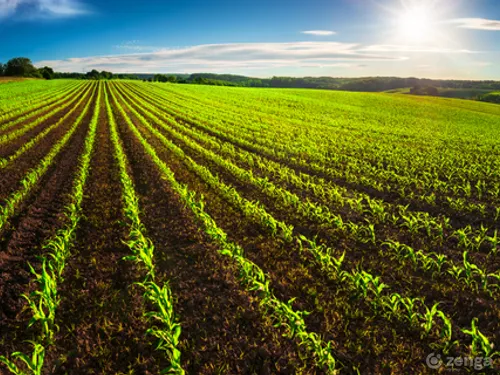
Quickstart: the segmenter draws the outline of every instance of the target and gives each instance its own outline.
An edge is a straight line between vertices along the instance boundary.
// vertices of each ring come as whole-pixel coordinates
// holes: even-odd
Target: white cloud
[[[328,64],[320,63],[311,63],[309,64],[304,64],[300,65],[300,67],[305,68],[348,68],[350,69],[363,68],[367,66],[365,64],[349,63],[332,63]]]
[[[56,71],[75,72],[88,71],[92,69],[103,70],[109,70],[115,72],[186,72],[215,71],[226,72],[232,69],[260,69],[282,67],[295,67],[311,64],[326,66],[343,62],[390,61],[405,59],[401,56],[373,53],[360,50],[357,44],[330,42],[294,42],[290,43],[247,43],[199,45],[183,48],[162,49],[154,52],[136,53],[95,57],[75,58],[63,60],[43,61],[37,62],[38,66],[52,66]]]
[[[71,17],[90,13],[89,8],[78,0],[0,0],[0,18],[15,16],[24,19],[47,18],[56,18]]]
[[[300,33],[304,34],[318,36],[326,36],[335,35],[336,33],[336,32],[328,30],[310,30],[306,31],[303,31]]]
[[[422,46],[400,45],[389,45],[371,45],[360,49],[360,51],[373,52],[391,52],[430,53],[442,53],[446,54],[455,53],[460,53],[469,54],[476,53],[478,52],[465,49],[456,49],[442,48],[430,46]]]
[[[484,61],[478,61],[470,64],[471,66],[482,67],[487,67],[493,65],[493,63],[492,62]]]
[[[500,20],[492,20],[481,18],[462,18],[451,21],[459,26],[457,27],[463,28],[481,30],[500,31]]]
[[[149,52],[161,50],[163,48],[154,46],[143,45],[137,40],[131,40],[125,42],[118,45],[113,46],[113,48],[120,50],[132,51],[139,52],[144,52],[149,51]]]

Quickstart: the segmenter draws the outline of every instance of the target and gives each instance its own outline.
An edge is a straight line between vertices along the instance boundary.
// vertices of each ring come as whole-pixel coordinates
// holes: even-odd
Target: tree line
[[[37,68],[33,65],[30,59],[22,57],[18,57],[10,60],[5,64],[0,63],[0,76],[26,77],[52,79],[54,75],[53,69],[49,67]]]
[[[344,78],[328,77],[291,77],[275,76],[271,78],[256,78],[239,75],[206,73],[184,74],[116,74],[106,71],[99,71],[94,69],[86,73],[66,73],[56,72],[49,67],[36,68],[28,58],[22,57],[17,57],[10,60],[5,64],[0,64],[0,75],[52,79],[64,78],[69,79],[107,80],[112,79],[139,79],[152,82],[164,82],[184,84],[194,84],[224,86],[257,87],[286,88],[305,88],[350,91],[371,92],[378,92],[409,88],[411,94],[422,95],[439,95],[438,88],[463,90],[470,89],[493,91],[500,91],[500,82],[491,80],[485,81],[455,80],[436,80],[415,78],[383,77]],[[494,98],[486,98],[490,101],[498,99]]]
[[[185,81],[191,83],[238,86],[251,87],[303,88],[324,89],[350,91],[373,92],[378,92],[406,88],[411,88],[415,94],[422,94],[426,95],[436,93],[433,88],[437,87],[451,89],[471,89],[500,90],[500,82],[491,80],[485,81],[457,80],[436,80],[416,78],[384,77],[339,78],[333,77],[289,77],[275,76],[271,78],[254,78],[237,75],[205,73],[197,73],[189,76]]]
[[[481,96],[480,95],[479,100],[492,103],[500,104],[500,92],[493,92]]]
[[[105,79],[139,79],[135,74],[113,74],[112,72],[104,71],[99,72],[95,69],[86,73],[68,73],[56,72],[50,67],[46,67],[36,68],[30,59],[25,57],[18,57],[10,59],[6,64],[0,63],[0,76],[33,78],[56,79],[92,79],[96,80]]]

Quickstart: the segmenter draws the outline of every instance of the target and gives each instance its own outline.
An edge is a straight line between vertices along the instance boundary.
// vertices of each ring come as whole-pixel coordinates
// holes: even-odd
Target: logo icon
[[[442,366],[441,355],[439,354],[432,353],[427,356],[426,361],[427,366],[432,369],[438,369]]]

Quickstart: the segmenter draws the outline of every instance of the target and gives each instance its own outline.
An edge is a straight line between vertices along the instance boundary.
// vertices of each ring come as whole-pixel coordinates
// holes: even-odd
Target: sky
[[[220,1],[202,0],[0,0],[0,63],[15,57],[28,57],[38,66],[51,66],[56,71],[85,72],[93,69],[133,73],[185,73],[206,72],[240,74],[256,77],[287,76],[322,76],[345,77],[378,76],[422,77],[438,79],[500,79],[500,0],[228,0]]]

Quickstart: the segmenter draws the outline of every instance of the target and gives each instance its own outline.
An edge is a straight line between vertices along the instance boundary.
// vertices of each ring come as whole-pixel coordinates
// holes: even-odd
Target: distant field
[[[468,99],[476,99],[481,96],[491,93],[491,90],[481,89],[462,89],[444,88],[438,87],[439,96],[447,98]],[[391,93],[410,94],[411,88],[399,88],[401,89],[396,89],[385,91],[385,93]]]
[[[479,89],[458,89],[440,88],[439,91],[439,95],[444,97],[457,98],[461,98],[465,99],[476,98],[480,96],[491,92],[491,90]]]
[[[0,354],[5,364],[27,368],[14,353],[20,351],[36,359],[45,374],[157,374],[168,368],[171,374],[336,374],[434,374],[425,361],[431,353],[456,357],[493,357],[480,363],[497,367],[500,346],[500,105],[444,98],[313,90],[221,87],[120,81],[53,81],[17,82],[0,86]]]
[[[14,82],[18,82],[30,80],[36,80],[35,78],[31,78],[13,77],[0,77],[0,84],[3,83]]]
[[[407,87],[409,88],[403,88],[393,89],[385,91],[383,92],[388,93],[394,93],[409,94],[411,88]]]

